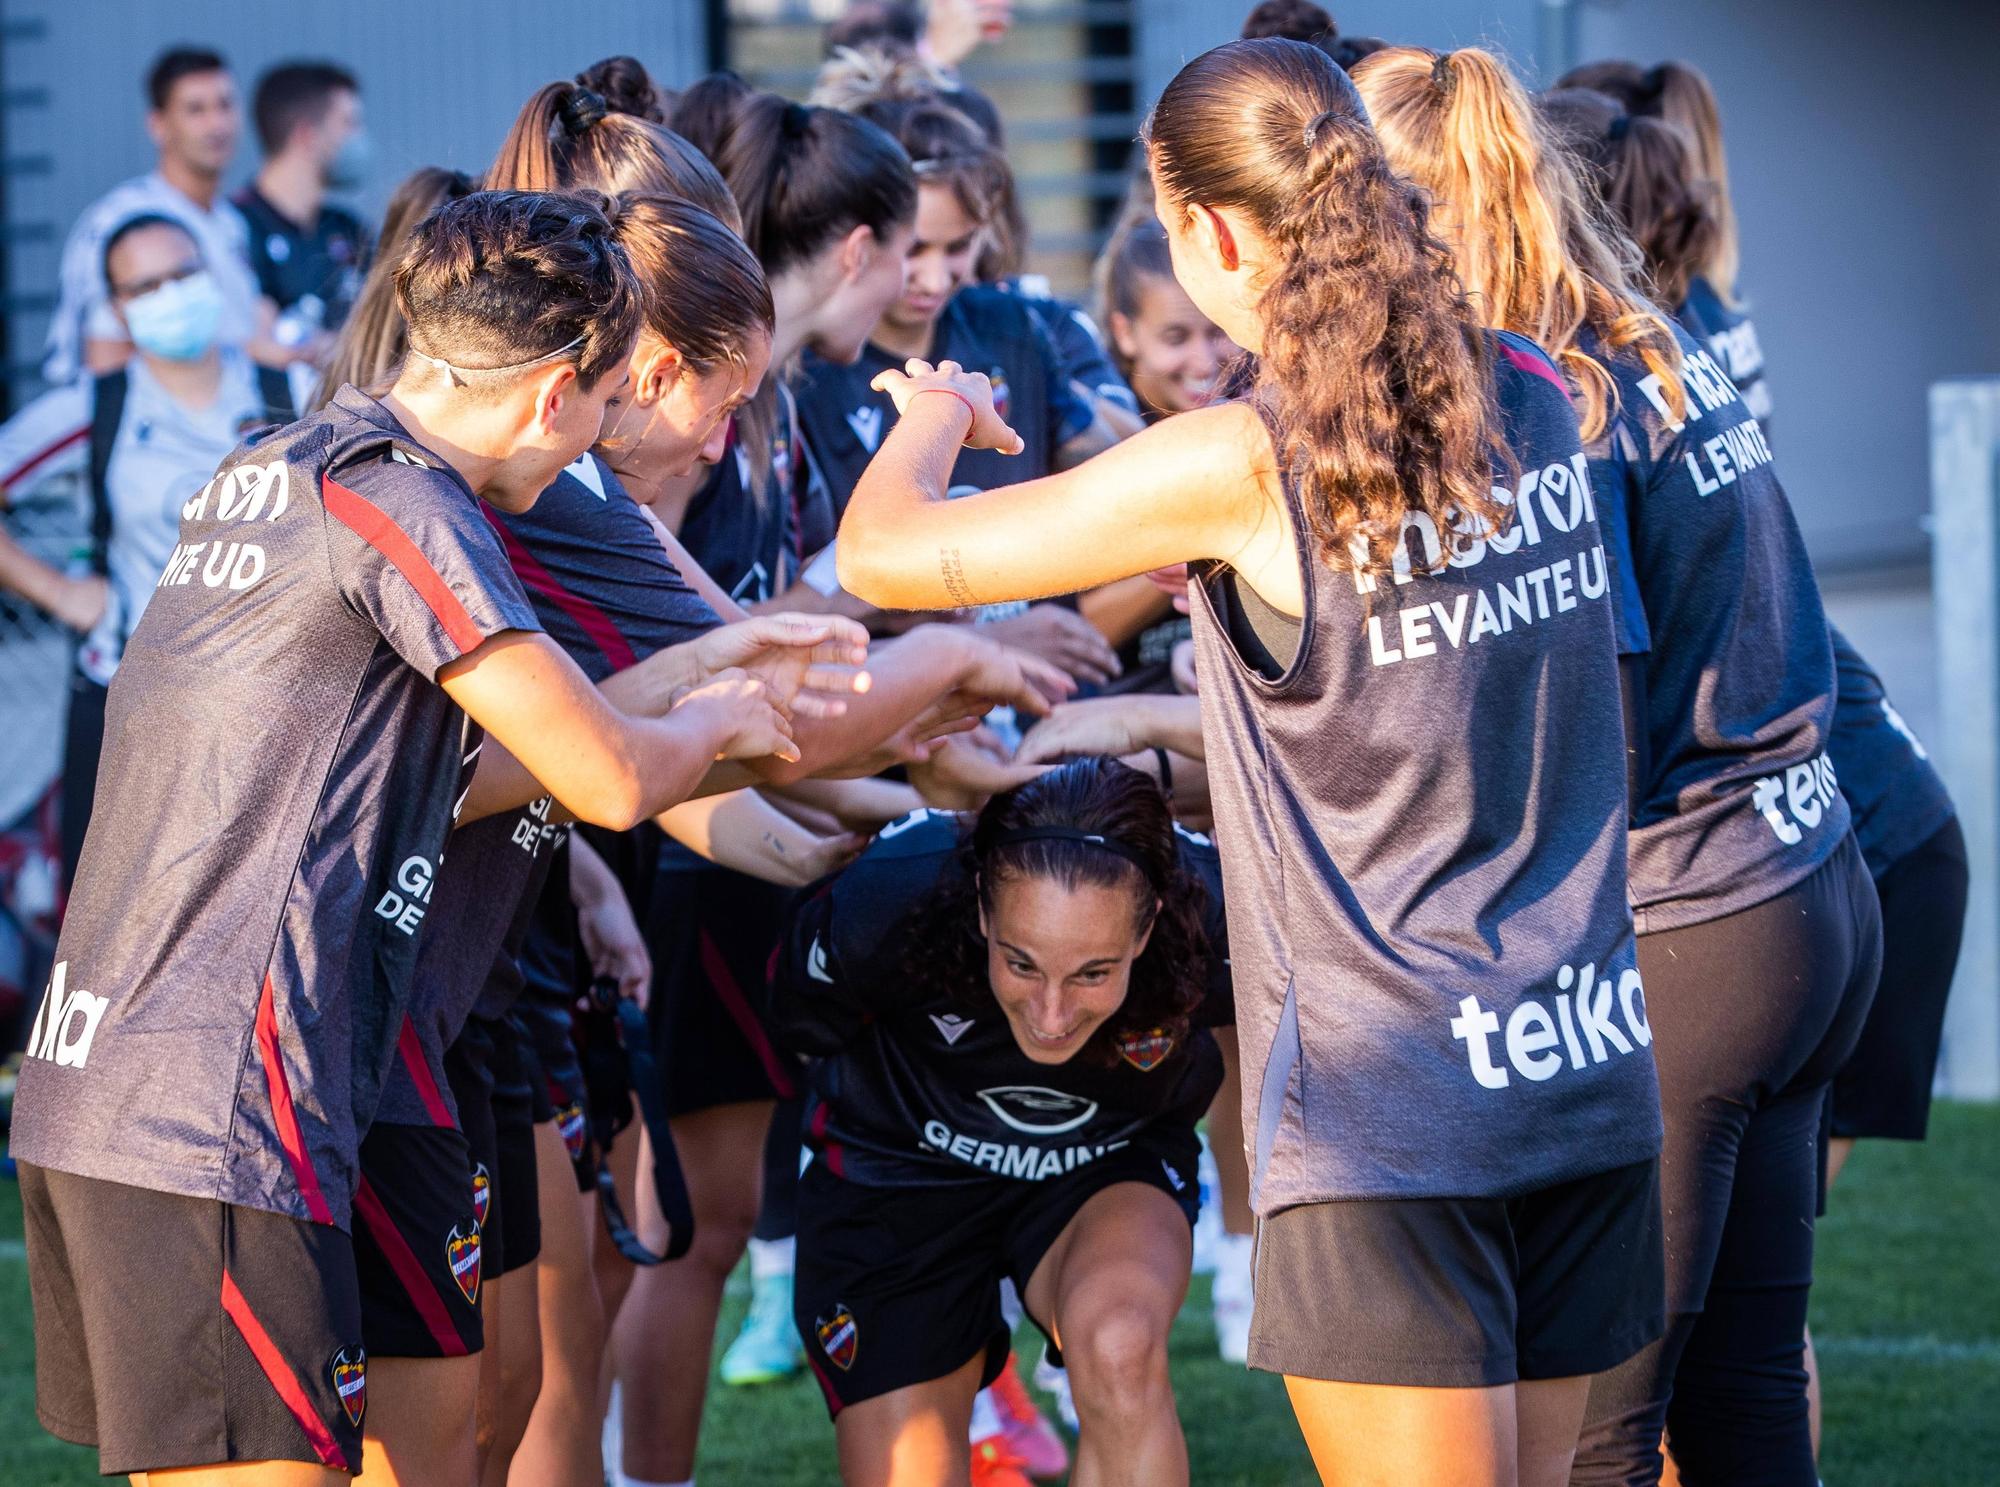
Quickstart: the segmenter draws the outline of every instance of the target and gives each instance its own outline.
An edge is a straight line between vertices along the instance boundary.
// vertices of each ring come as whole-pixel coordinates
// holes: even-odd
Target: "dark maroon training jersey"
[[[603,463],[588,453],[565,470],[526,513],[486,512],[544,628],[592,680],[598,682],[660,650],[690,640],[722,623],[668,558],[650,522]],[[476,1005],[489,1017],[505,1011],[522,987],[518,956],[563,826],[553,824],[547,798],[528,806],[472,823],[452,835],[420,949],[410,1008],[376,1119],[389,1123],[450,1125],[457,1120],[442,1059]]]
[[[47,998],[36,1020],[14,1110],[13,1155],[51,1169],[346,1226],[359,1150],[394,1048],[438,862],[479,736],[434,681],[439,671],[500,631],[541,628],[476,497],[442,460],[416,444],[380,404],[348,387],[313,417],[252,437],[182,509],[181,537],[111,688],[96,805]]]

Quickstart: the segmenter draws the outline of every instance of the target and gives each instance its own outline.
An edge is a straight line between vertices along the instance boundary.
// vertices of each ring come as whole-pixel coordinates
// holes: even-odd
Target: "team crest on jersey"
[[[1119,1040],[1116,1045],[1123,1060],[1142,1073],[1151,1071],[1170,1055],[1175,1045],[1175,1039],[1163,1029],[1156,1027],[1141,1033],[1131,1034]]]
[[[1009,387],[1004,371],[1001,367],[995,366],[988,373],[992,394],[992,399],[995,412],[1003,420],[1007,417],[1010,401]]]
[[[361,1427],[366,1407],[366,1351],[358,1345],[351,1348],[342,1348],[331,1359],[328,1366],[329,1377],[343,1410],[353,1426]]]
[[[477,1228],[469,1235],[463,1233],[455,1224],[446,1240],[447,1261],[455,1282],[469,1303],[477,1305],[481,1271],[481,1238]]]
[[[472,1194],[475,1225],[482,1233],[490,1207],[492,1195],[491,1177],[484,1163],[477,1163],[472,1174]]]
[[[842,1303],[837,1302],[830,1316],[816,1318],[815,1328],[818,1341],[829,1361],[844,1371],[849,1370],[854,1362],[858,1341],[858,1327],[850,1310]]]
[[[557,1127],[571,1160],[576,1161],[581,1159],[585,1145],[587,1133],[587,1119],[579,1103],[572,1101],[558,1107],[555,1116]]]

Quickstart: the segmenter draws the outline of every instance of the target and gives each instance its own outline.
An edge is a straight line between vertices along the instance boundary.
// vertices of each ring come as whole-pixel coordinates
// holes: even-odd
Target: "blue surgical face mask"
[[[211,274],[204,270],[166,284],[124,304],[124,315],[132,340],[141,351],[168,360],[194,360],[205,354],[215,343],[224,305],[222,294]]]
[[[351,190],[361,185],[367,177],[372,160],[372,150],[370,138],[364,131],[357,130],[349,134],[323,168],[323,178],[327,187],[338,190]]]

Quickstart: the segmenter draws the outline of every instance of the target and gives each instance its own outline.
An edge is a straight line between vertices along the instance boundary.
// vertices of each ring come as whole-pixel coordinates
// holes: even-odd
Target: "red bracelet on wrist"
[[[927,387],[919,390],[913,397],[933,393],[937,393],[952,396],[964,406],[969,416],[969,421],[966,437],[968,440],[973,427],[977,421],[977,412],[970,400],[963,394],[951,388],[939,387]]]

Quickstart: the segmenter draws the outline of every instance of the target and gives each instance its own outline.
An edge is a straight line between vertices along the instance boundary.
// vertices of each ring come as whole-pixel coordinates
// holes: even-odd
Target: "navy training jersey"
[[[989,450],[962,450],[951,471],[949,495],[957,496],[1035,479],[1050,473],[1057,449],[1095,417],[1070,385],[1061,356],[1027,299],[986,285],[961,289],[940,314],[928,359],[935,363],[949,359],[991,378],[996,410],[1023,437],[1024,453],[1012,457]],[[869,342],[856,364],[841,367],[807,352],[797,401],[805,435],[826,476],[836,514],[843,513],[852,491],[897,415],[891,398],[868,385],[882,370],[901,369],[905,361]]]
[[[1850,823],[1827,746],[1833,724],[1835,676],[1825,614],[1806,550],[1760,425],[1712,355],[1676,326],[1683,359],[1684,419],[1673,415],[1658,377],[1631,353],[1602,354],[1587,334],[1582,348],[1600,358],[1617,383],[1619,406],[1590,449],[1594,482],[1618,546],[1630,553],[1647,635],[1644,664],[1647,789],[1631,802],[1630,897],[1642,933],[1708,922],[1765,901],[1801,882],[1836,850]]]
[[[1072,387],[1138,416],[1142,413],[1138,400],[1111,359],[1102,334],[1091,316],[1075,303],[1052,296],[1044,276],[1028,275],[997,282],[993,287],[1020,297],[1032,310],[1057,351],[1060,374]],[[1087,398],[1073,398],[1057,435],[1058,446],[1086,432],[1095,421],[1095,412]]]
[[[1879,676],[1836,627],[1829,627],[1838,682],[1837,704],[1828,748],[1852,817],[1854,832],[1872,875],[1878,879],[1890,866],[1929,840],[1956,814],[1954,805],[1925,748],[1889,700]]]
[[[517,959],[531,927],[532,909],[566,827],[551,823],[548,798],[528,806],[474,822],[453,834],[440,870],[419,952],[409,1010],[376,1118],[388,1123],[452,1125],[457,1115],[443,1071],[443,1054],[475,1007],[497,1017],[516,999],[523,983]],[[721,624],[668,558],[650,522],[603,463],[588,453],[562,473],[525,514],[487,508],[489,519],[544,628],[594,682]]]
[[[496,632],[540,628],[471,489],[375,401],[349,387],[311,418],[252,436],[182,508],[181,538],[112,681],[95,809],[46,1002],[36,1020],[14,1110],[12,1154],[53,1170],[346,1226],[361,1133],[373,1114],[402,1020],[439,860],[478,736],[434,678]]]
[[[1661,1127],[1650,1034],[1626,897],[1625,784],[1606,556],[1574,413],[1558,372],[1533,344],[1505,334],[1490,337],[1497,402],[1518,474],[1495,470],[1493,496],[1513,509],[1505,532],[1476,538],[1430,573],[1445,551],[1431,517],[1411,514],[1390,577],[1337,570],[1316,556],[1295,482],[1285,479],[1306,601],[1290,662],[1259,664],[1247,608],[1261,601],[1218,564],[1191,587],[1209,770],[1228,895],[1253,1206],[1264,1216],[1298,1204],[1348,1198],[1508,1197],[1646,1159],[1659,1151]]]
[[[1002,1178],[1044,1181],[1129,1144],[1150,1128],[1166,1126],[1191,1133],[1221,1082],[1221,1059],[1208,1028],[1231,1021],[1228,953],[1216,852],[1208,840],[1177,828],[1182,864],[1207,888],[1208,987],[1185,1040],[1139,1032],[1120,1041],[1120,1062],[1107,1066],[1078,1056],[1060,1065],[1038,1064],[1020,1051],[1007,1021],[984,983],[958,994],[914,992],[904,971],[916,911],[946,875],[963,872],[959,849],[965,817],[923,809],[889,825],[854,864],[798,901],[785,930],[773,991],[779,1037],[796,1052],[817,1055],[804,1117],[807,1143],[836,1175],[868,1186],[950,1186]]]
[[[1674,314],[1680,325],[1710,352],[1742,396],[1745,405],[1761,424],[1768,442],[1771,434],[1772,396],[1764,375],[1764,358],[1753,321],[1741,309],[1731,306],[1705,278],[1697,277],[1689,285],[1687,297]]]

